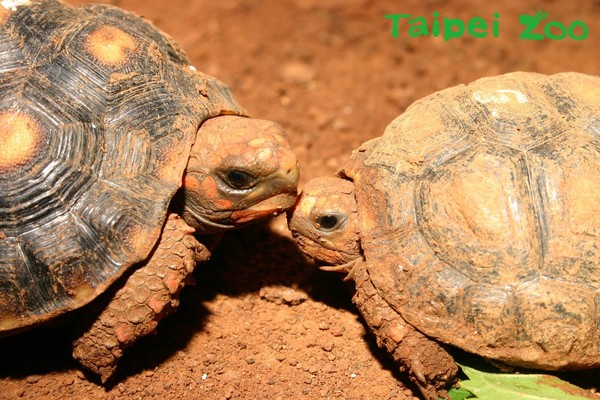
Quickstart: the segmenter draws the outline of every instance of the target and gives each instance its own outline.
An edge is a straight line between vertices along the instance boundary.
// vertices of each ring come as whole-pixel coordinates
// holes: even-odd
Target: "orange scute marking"
[[[148,254],[157,242],[161,232],[161,227],[157,226],[150,228],[138,223],[131,223],[124,231],[123,241],[127,244],[131,259],[140,260],[147,258]]]
[[[34,158],[42,142],[42,130],[36,121],[28,115],[16,112],[8,111],[0,113],[0,170],[9,171],[14,168],[28,163]]]
[[[9,18],[12,14],[12,12],[7,9],[3,7],[0,7],[0,26],[2,26]]]
[[[128,60],[130,53],[136,50],[137,45],[135,40],[132,36],[120,29],[112,26],[102,26],[95,30],[87,37],[85,42],[86,50],[99,61],[108,65],[118,65]]]
[[[181,185],[182,181],[182,176],[188,162],[189,154],[189,146],[186,138],[177,138],[176,135],[169,135],[154,144],[154,148],[161,149],[159,154],[157,154],[157,159],[160,160],[154,173],[156,177],[165,182],[174,184]],[[177,129],[188,130],[195,129],[195,124],[191,124],[181,117],[181,121],[175,121],[173,126]]]

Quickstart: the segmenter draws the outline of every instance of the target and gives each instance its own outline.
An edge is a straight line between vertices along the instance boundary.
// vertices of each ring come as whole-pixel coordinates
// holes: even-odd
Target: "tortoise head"
[[[339,178],[317,178],[308,182],[293,209],[288,213],[289,227],[300,248],[304,253],[318,262],[329,266],[322,266],[323,269],[346,271],[350,270],[349,266],[362,257],[359,240],[359,222],[353,182]]]
[[[192,147],[183,182],[182,198],[183,206],[182,215],[188,224],[196,228],[199,233],[210,233],[238,227],[285,211],[293,205],[296,199],[299,172],[296,158],[281,126],[273,122],[236,116],[220,116],[205,121],[198,131],[196,140]]]

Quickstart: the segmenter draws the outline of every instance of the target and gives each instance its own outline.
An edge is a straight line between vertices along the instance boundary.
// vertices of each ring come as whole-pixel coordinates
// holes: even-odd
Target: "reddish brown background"
[[[302,184],[309,178],[332,173],[347,160],[351,150],[367,139],[380,135],[387,124],[413,101],[436,90],[484,76],[519,70],[553,73],[568,70],[600,74],[600,0],[543,1],[425,0],[178,0],[159,1],[117,0],[105,2],[141,13],[175,38],[188,52],[196,67],[229,83],[240,102],[256,117],[275,120],[285,126],[302,165]],[[281,217],[271,223],[227,236],[211,264],[201,266],[196,275],[199,285],[184,292],[182,310],[165,322],[158,333],[129,351],[115,385],[107,389],[86,380],[70,357],[68,331],[64,329],[46,329],[0,342],[0,399],[328,399],[404,399],[412,397],[392,365],[364,329],[338,276],[319,272],[295,250]],[[468,18],[479,15],[491,23],[493,12],[500,12],[500,36],[478,39],[466,36],[447,42],[440,38],[409,38],[405,29],[396,40],[391,36],[391,23],[383,14],[406,13],[430,17],[435,10],[442,16]],[[579,18],[588,24],[590,35],[585,41],[525,41],[518,38],[523,27],[517,22],[519,14],[533,14],[538,10],[549,12],[549,19],[568,23]],[[591,387],[600,379],[595,375],[581,383]]]

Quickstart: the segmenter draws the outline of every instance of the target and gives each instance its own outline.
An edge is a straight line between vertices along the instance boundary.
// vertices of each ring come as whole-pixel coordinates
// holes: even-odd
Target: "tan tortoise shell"
[[[389,125],[384,135],[361,146],[341,174],[353,180],[358,204],[362,245],[369,277],[386,302],[408,322],[428,336],[478,354],[516,365],[550,369],[600,366],[600,78],[576,73],[564,73],[548,76],[532,73],[511,73],[444,90],[416,102]]]

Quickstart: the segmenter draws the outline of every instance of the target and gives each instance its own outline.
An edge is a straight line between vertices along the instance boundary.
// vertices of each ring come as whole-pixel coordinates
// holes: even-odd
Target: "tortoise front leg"
[[[194,230],[175,214],[171,214],[168,218],[157,246],[152,252],[148,261],[134,272],[117,292],[89,329],[73,342],[73,356],[87,369],[99,375],[104,384],[114,373],[125,348],[130,347],[138,339],[155,331],[159,321],[174,311],[178,307],[180,290],[186,285],[193,282],[192,273],[197,262],[207,260],[211,252],[193,237]]]
[[[356,290],[353,299],[371,331],[375,335],[379,346],[385,348],[388,352],[399,365],[401,372],[408,373],[409,379],[417,385],[426,400],[437,400],[441,398],[448,398],[447,390],[456,380],[458,368],[452,356],[441,346],[412,327],[397,313],[390,306],[379,294],[371,281],[364,263],[355,267],[353,279],[356,286]]]

